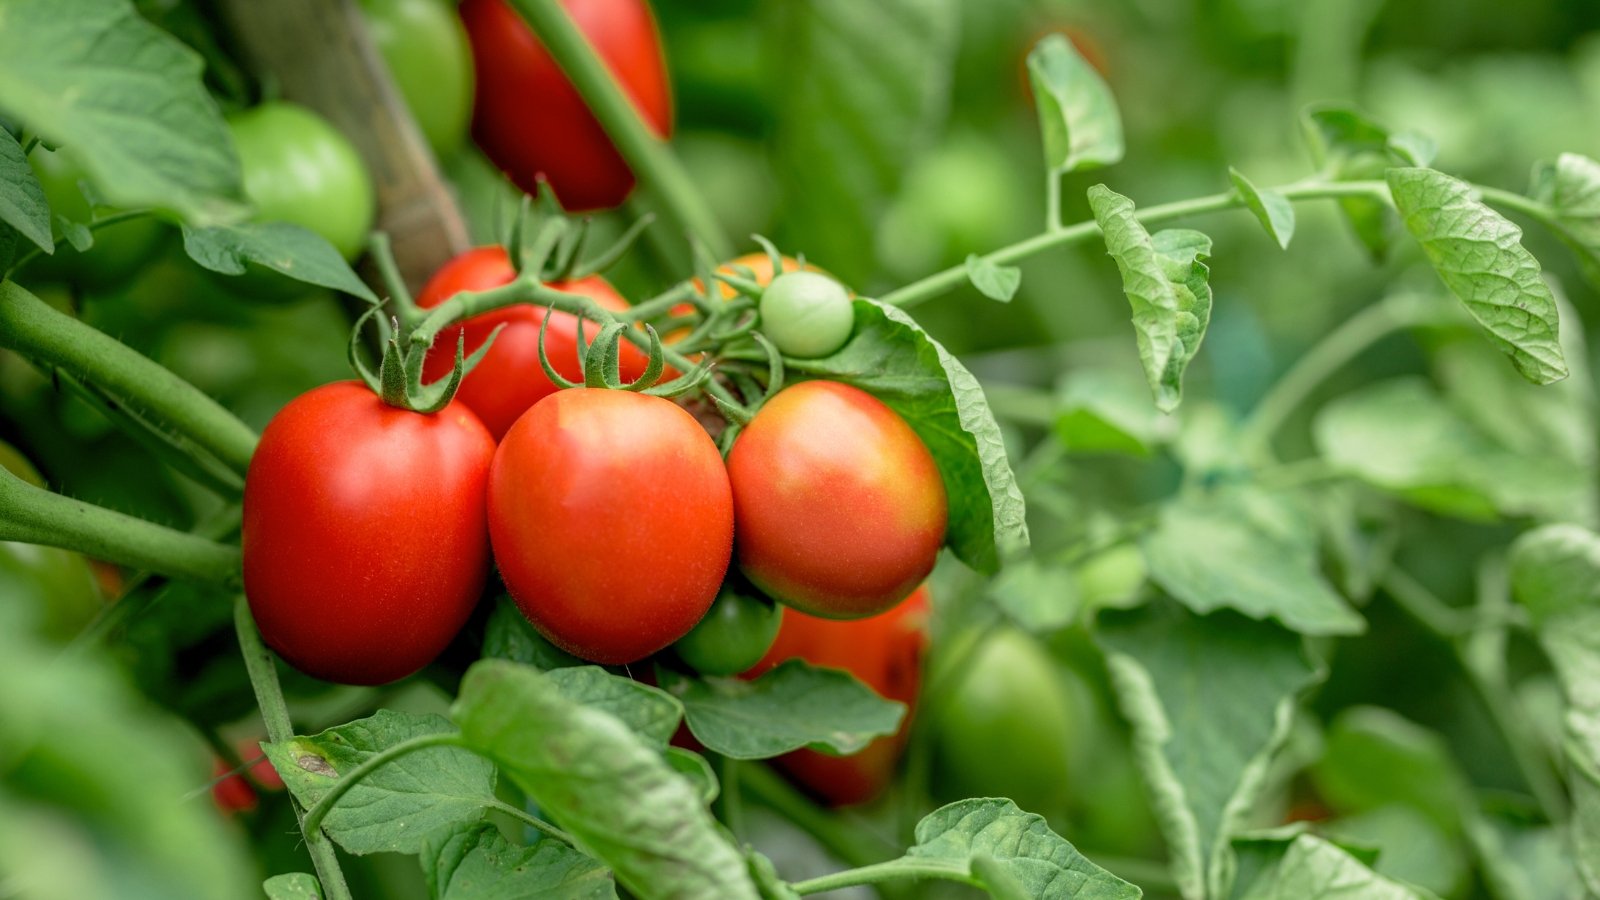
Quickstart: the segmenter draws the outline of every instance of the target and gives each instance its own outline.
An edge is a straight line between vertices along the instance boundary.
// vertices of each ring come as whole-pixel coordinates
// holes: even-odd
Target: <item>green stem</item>
[[[1344,322],[1304,354],[1271,388],[1258,403],[1241,429],[1240,446],[1245,458],[1259,463],[1270,455],[1272,438],[1287,419],[1321,383],[1383,337],[1417,322],[1420,316],[1392,298],[1387,298],[1366,307]]]
[[[388,234],[382,231],[374,231],[369,240],[369,251],[397,313],[402,321],[412,321],[419,317],[419,308],[406,285],[393,253],[391,240]]]
[[[463,739],[457,731],[420,735],[390,746],[369,757],[352,770],[343,774],[321,798],[307,811],[302,823],[303,830],[309,834],[320,829],[322,821],[340,798],[378,768],[419,750],[441,747],[462,747]]]
[[[62,547],[115,563],[191,580],[233,586],[240,583],[240,549],[73,499],[29,484],[9,472],[0,472],[0,539]]]
[[[657,296],[641,302],[618,314],[618,318],[631,322],[648,321],[668,312],[679,305],[687,302],[694,291],[693,281],[684,281]]]
[[[743,807],[739,781],[741,767],[739,761],[723,756],[717,756],[714,762],[719,784],[717,803],[721,819],[728,829],[737,839],[742,840],[745,832]]]
[[[824,811],[764,765],[749,765],[741,771],[741,786],[761,804],[778,813],[815,839],[834,857],[852,866],[867,866],[881,862],[898,854],[898,848],[879,835],[859,825]]]
[[[573,838],[564,831],[520,808],[496,799],[488,805],[488,808],[502,812],[554,839],[571,846],[574,844]]]
[[[1088,220],[1073,225],[1056,228],[987,254],[982,258],[996,265],[1009,265],[1044,251],[1091,239],[1101,234],[1096,221]],[[1230,191],[1136,210],[1135,217],[1147,225],[1194,215],[1242,207],[1244,202],[1235,192]],[[1355,196],[1389,197],[1387,185],[1381,181],[1324,182],[1311,181],[1292,184],[1276,189],[1288,200],[1302,200]],[[959,286],[966,278],[965,264],[950,268],[888,293],[879,298],[884,303],[904,307],[914,306]]]
[[[111,337],[54,308],[11,281],[0,283],[0,347],[11,348],[42,369],[59,368],[93,385],[141,414],[176,430],[236,473],[244,475],[258,439],[251,429],[201,391],[163,367]]]
[[[515,7],[578,91],[628,165],[658,195],[667,213],[685,230],[701,242],[717,259],[732,256],[732,248],[690,177],[664,141],[652,131],[558,0],[511,0]]]
[[[150,216],[149,210],[130,210],[115,213],[87,224],[87,228],[91,233],[106,227],[130,220]],[[40,248],[34,247],[15,260],[5,274],[5,278],[9,279],[44,253]],[[55,238],[53,251],[59,251],[67,242],[65,235]]]
[[[247,600],[241,594],[235,602],[235,622],[237,638],[262,717],[269,741],[275,744],[283,744],[293,739],[295,735],[278,677],[274,657],[264,645],[251,615]],[[327,900],[353,900],[332,844],[319,830],[305,828],[305,812],[301,805],[291,798],[307,849]]]
[[[793,884],[794,891],[802,896],[854,886],[874,884],[897,880],[918,879],[941,879],[981,887],[981,883],[971,875],[968,866],[961,862],[929,859],[917,860],[903,858],[868,865],[822,876]]]

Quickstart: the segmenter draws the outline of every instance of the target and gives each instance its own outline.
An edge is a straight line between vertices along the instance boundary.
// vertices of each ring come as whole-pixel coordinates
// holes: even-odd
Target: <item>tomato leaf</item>
[[[203,59],[179,41],[139,17],[128,0],[11,0],[0,11],[0,108],[53,144],[70,147],[108,203],[121,208],[153,207],[172,211],[195,224],[213,224],[237,219],[245,213],[239,164],[219,109],[202,82]]]
[[[626,725],[612,715],[568,701],[552,678],[531,667],[500,660],[483,660],[468,670],[452,713],[469,745],[489,757],[586,851],[611,866],[619,881],[646,896],[713,896],[739,900],[754,900],[758,895],[740,854],[726,841],[693,784],[675,772],[656,751],[642,743]]]
[[[17,139],[0,127],[0,221],[10,226],[46,253],[54,253],[49,205],[39,181],[28,162],[27,157]]]
[[[1148,458],[1155,446],[1173,439],[1177,420],[1153,408],[1148,390],[1131,371],[1126,375],[1119,369],[1086,369],[1071,372],[1063,377],[1057,391],[1054,432],[1064,447],[1075,453],[1113,453]]]
[[[553,669],[547,675],[568,700],[613,715],[626,724],[642,741],[658,750],[665,750],[683,717],[684,709],[676,698],[664,691],[628,678],[612,674],[597,665]]]
[[[1461,812],[1472,799],[1468,783],[1457,767],[1444,741],[1436,734],[1382,707],[1354,706],[1342,710],[1328,725],[1322,757],[1309,771],[1320,796],[1338,813],[1358,813],[1397,803],[1422,812],[1436,826],[1454,833],[1460,830]]]
[[[872,392],[903,417],[932,452],[944,481],[949,504],[948,544],[962,561],[979,572],[994,573],[1003,557],[1026,548],[1028,540],[1024,501],[1007,458],[1004,443],[981,386],[968,370],[903,311],[871,300],[856,299],[853,338],[833,355],[817,359],[785,359],[786,369],[843,382]]]
[[[959,801],[937,809],[919,822],[915,830],[916,841],[903,860],[947,865],[962,879],[986,888],[995,897],[1026,897],[1041,900],[1132,900],[1141,896],[1141,890],[1093,863],[1052,830],[1042,816],[1022,811],[1009,799],[984,798]]]
[[[1122,122],[1114,97],[1102,77],[1077,51],[1064,35],[1055,32],[1040,40],[1028,54],[1027,67],[1039,121],[1047,166],[1057,174],[1111,165],[1121,160],[1124,153]]]
[[[345,794],[330,810],[321,824],[329,837],[351,853],[397,852],[418,853],[430,836],[482,818],[486,806],[494,802],[494,768],[487,760],[456,747],[433,747],[412,752],[374,770]],[[263,744],[263,748],[288,789],[306,807],[314,805],[340,778],[377,753],[409,738],[452,731],[450,724],[444,717],[380,710],[373,715],[308,737],[297,736],[286,742]]]
[[[1169,846],[1174,876],[1184,897],[1227,897],[1228,838],[1261,790],[1267,764],[1287,736],[1297,697],[1323,674],[1306,659],[1300,636],[1271,622],[1258,622],[1227,611],[1201,617],[1168,602],[1125,612],[1101,612],[1097,638],[1105,651],[1114,691],[1123,714],[1133,727],[1135,759],[1151,792],[1158,822]]]
[[[1226,607],[1256,619],[1274,619],[1290,629],[1309,635],[1345,635],[1363,632],[1366,624],[1321,576],[1314,538],[1287,533],[1268,518],[1272,497],[1263,494],[1230,492],[1197,499],[1179,499],[1163,505],[1157,525],[1141,543],[1150,578],[1191,610],[1202,615]]]
[[[1530,195],[1550,208],[1554,220],[1550,223],[1556,232],[1577,254],[1585,275],[1593,285],[1600,286],[1600,163],[1589,157],[1572,153],[1563,153],[1553,162],[1542,162],[1535,168]]]
[[[1287,198],[1275,191],[1257,188],[1245,175],[1230,167],[1229,174],[1235,190],[1248,208],[1261,224],[1271,238],[1279,244],[1280,248],[1287,249],[1294,233],[1295,216],[1292,204]]]
[[[975,254],[969,254],[965,261],[965,267],[968,278],[977,290],[985,296],[1000,302],[1011,302],[1020,285],[1021,275],[1020,269],[1009,266],[999,266]]]
[[[1242,891],[1241,900],[1315,900],[1319,898],[1360,897],[1364,900],[1438,900],[1430,892],[1383,877],[1370,869],[1362,861],[1332,842],[1311,834],[1299,834],[1288,843],[1280,860],[1260,874]]]
[[[1338,106],[1320,106],[1308,110],[1303,123],[1313,158],[1323,177],[1337,181],[1380,179],[1393,161],[1388,130],[1357,110]],[[1338,200],[1346,219],[1358,239],[1376,262],[1386,260],[1393,241],[1394,217],[1386,205],[1377,200],[1364,197],[1351,197]]]
[[[1475,198],[1470,185],[1432,169],[1399,168],[1387,172],[1388,183],[1404,223],[1446,285],[1489,334],[1492,342],[1510,357],[1515,368],[1530,381],[1543,385],[1565,378],[1568,373],[1558,338],[1559,324],[1554,294],[1542,278],[1538,261],[1520,244],[1522,229]]]
[[[1022,629],[1035,633],[1048,633],[1067,626],[1077,619],[1082,609],[1076,578],[1071,570],[1032,559],[1028,559],[1007,567],[989,584],[988,595],[999,609]]]
[[[1593,467],[1564,459],[1547,446],[1542,453],[1521,453],[1501,446],[1449,407],[1426,382],[1412,377],[1384,381],[1346,395],[1324,407],[1313,422],[1313,435],[1319,451],[1331,465],[1423,508],[1466,519],[1487,520],[1496,514],[1537,516],[1556,519],[1585,518],[1596,487]]]
[[[1106,246],[1121,272],[1125,294],[1130,301],[1140,356],[1158,408],[1168,413],[1181,402],[1182,374],[1202,342],[1210,316],[1212,294],[1206,281],[1209,271],[1202,261],[1210,254],[1210,239],[1200,232],[1185,230],[1164,231],[1152,236],[1134,216],[1134,202],[1101,184],[1089,188],[1089,203],[1104,237]]]
[[[664,758],[673,769],[692,783],[697,789],[704,803],[709,804],[715,801],[720,792],[720,785],[711,764],[701,754],[683,748],[670,746],[665,749]]]
[[[287,873],[273,876],[265,880],[262,886],[268,900],[323,900],[324,895],[319,882],[315,876],[307,873]]]
[[[502,595],[497,600],[486,626],[482,657],[501,658],[534,666],[543,670],[586,665],[585,661],[567,653],[549,642],[531,624],[508,595]]]
[[[182,226],[184,249],[191,259],[208,270],[227,275],[243,275],[247,270],[247,263],[253,263],[298,281],[341,291],[376,304],[379,299],[354,272],[334,247],[319,235],[303,227],[283,222],[269,222],[205,227]]]
[[[617,896],[613,875],[602,863],[553,839],[542,839],[530,848],[513,844],[492,824],[476,822],[429,841],[420,858],[431,898],[438,900],[614,900]]]
[[[660,669],[663,688],[682,701],[691,733],[710,750],[735,759],[764,759],[807,746],[843,754],[856,753],[877,737],[895,733],[906,711],[903,704],[882,698],[847,672],[814,667],[800,660],[788,660],[755,680],[712,678],[695,679]]]
[[[807,255],[849,283],[868,277],[877,221],[902,182],[909,162],[935,132],[946,113],[949,83],[959,36],[960,5],[954,0],[814,0],[806,3],[778,4],[764,20],[776,76],[769,82],[777,87],[767,107],[777,115],[773,140],[775,166],[781,182],[784,231],[780,246],[802,235]]]

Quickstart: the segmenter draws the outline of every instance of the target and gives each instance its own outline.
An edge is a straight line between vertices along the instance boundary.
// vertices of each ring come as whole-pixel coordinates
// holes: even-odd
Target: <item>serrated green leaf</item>
[[[1431,892],[1394,881],[1377,874],[1348,852],[1329,841],[1310,834],[1303,834],[1293,840],[1280,862],[1259,877],[1243,894],[1243,900],[1438,900]]]
[[[1015,267],[997,265],[975,254],[969,254],[965,261],[965,267],[968,278],[976,289],[985,296],[1000,302],[1010,302],[1019,288],[1021,279],[1021,270]]]
[[[1528,456],[1501,447],[1449,408],[1428,384],[1413,377],[1382,382],[1346,395],[1326,406],[1312,423],[1316,447],[1331,465],[1422,507],[1466,519],[1490,519],[1497,513],[1565,519],[1584,516],[1595,486],[1593,469],[1551,456]]]
[[[615,716],[568,701],[551,678],[532,667],[501,660],[482,660],[468,670],[452,713],[469,745],[493,760],[554,822],[575,837],[581,848],[609,865],[621,883],[644,896],[707,897],[754,900],[759,896],[740,854],[726,841],[693,784],[675,771]]]
[[[1141,360],[1158,408],[1169,413],[1181,402],[1182,374],[1202,342],[1210,314],[1211,294],[1206,278],[1209,271],[1202,261],[1210,254],[1210,239],[1198,232],[1177,229],[1151,236],[1134,216],[1134,202],[1101,184],[1089,188],[1089,202],[1108,249],[1121,273],[1125,292],[1131,304]]]
[[[27,156],[16,139],[5,128],[0,128],[0,221],[10,226],[46,253],[54,253],[49,205],[39,181],[28,162]]]
[[[303,227],[283,222],[265,222],[200,228],[186,225],[182,228],[184,249],[190,258],[206,269],[226,275],[243,275],[247,270],[247,263],[253,263],[298,281],[341,291],[376,304],[379,299],[354,272],[333,245],[319,235]]]
[[[1589,157],[1573,153],[1563,153],[1553,162],[1541,162],[1535,169],[1530,196],[1550,207],[1556,232],[1577,254],[1585,275],[1593,285],[1600,287],[1600,163]]]
[[[175,38],[140,18],[127,0],[12,0],[0,7],[0,108],[55,145],[70,147],[110,204],[122,208],[154,207],[173,211],[192,223],[210,224],[237,219],[245,213],[239,164],[219,109],[202,82],[203,59]]]
[[[265,880],[262,886],[268,900],[323,900],[324,895],[316,877],[307,873],[288,873],[273,876]]]
[[[486,807],[494,802],[494,768],[487,760],[457,747],[433,747],[412,752],[374,770],[342,796],[323,819],[322,827],[329,837],[351,853],[397,852],[418,853],[428,837],[483,818]],[[313,806],[339,779],[382,750],[413,737],[454,731],[448,720],[440,716],[381,710],[371,716],[306,737],[298,736],[286,742],[263,744],[263,749],[287,787],[304,806]]]
[[[556,840],[543,839],[529,848],[510,843],[492,824],[478,823],[464,826],[428,842],[420,857],[432,900],[616,900],[617,894],[611,872],[600,862]]]
[[[969,883],[988,888],[994,897],[1033,897],[1037,900],[1134,900],[1142,895],[1140,889],[1094,864],[1050,828],[1043,817],[1022,811],[1010,799],[967,799],[943,807],[922,818],[915,830],[916,843],[908,850],[905,859],[947,865]]]
[[[547,674],[568,700],[611,714],[626,724],[648,745],[664,751],[682,719],[684,712],[682,705],[667,692],[625,677],[614,675],[599,666],[592,665],[554,669]]]
[[[1001,559],[1028,547],[1025,502],[1007,458],[1004,442],[980,385],[968,370],[903,311],[872,300],[856,299],[853,338],[829,358],[788,361],[790,371],[839,381],[868,390],[900,414],[929,448],[943,478],[949,503],[947,542],[959,559],[980,573],[998,572]]]
[[[863,749],[872,739],[895,733],[906,711],[904,704],[882,698],[852,676],[840,670],[817,668],[797,659],[786,661],[753,681],[717,678],[693,679],[662,669],[661,686],[682,702],[690,732],[710,750],[735,759],[764,759],[807,746],[847,755]]]
[[[1320,573],[1315,546],[1311,539],[1287,536],[1262,519],[1248,504],[1249,497],[1233,492],[1208,497],[1173,501],[1162,507],[1157,526],[1140,542],[1150,577],[1166,591],[1196,613],[1205,614],[1218,609],[1232,609],[1255,619],[1274,619],[1290,629],[1312,635],[1345,635],[1363,632],[1365,623],[1327,583]]]
[[[1429,168],[1400,168],[1388,170],[1386,177],[1404,225],[1420,244],[1437,273],[1524,377],[1543,385],[1568,376],[1558,336],[1559,324],[1554,296],[1542,277],[1538,261],[1520,244],[1521,229],[1474,197],[1470,185]]]
[[[817,0],[778,5],[762,20],[776,70],[768,108],[777,114],[772,143],[781,188],[784,230],[779,243],[802,245],[808,256],[848,282],[859,282],[871,273],[870,254],[878,218],[903,181],[909,162],[942,123],[948,104],[948,88],[959,37],[959,9],[956,0],[884,0],[867,4],[852,0]]]
[[[1289,246],[1295,227],[1295,216],[1292,203],[1281,194],[1275,191],[1258,188],[1236,169],[1229,168],[1230,178],[1237,193],[1271,238],[1285,249]]]
[[[1389,151],[1390,134],[1388,130],[1358,110],[1334,105],[1314,107],[1307,111],[1304,124],[1313,159],[1324,177],[1337,181],[1380,179],[1393,161]],[[1386,258],[1392,242],[1390,235],[1393,218],[1385,204],[1375,199],[1360,197],[1349,197],[1338,200],[1349,226],[1374,260],[1382,262]]]
[[[1123,129],[1118,108],[1109,88],[1099,74],[1077,51],[1064,35],[1055,32],[1040,40],[1029,53],[1027,66],[1041,128],[1046,164],[1056,174],[1110,165],[1120,161],[1124,153]]]
[[[1105,651],[1117,702],[1133,728],[1135,758],[1149,788],[1159,824],[1170,848],[1171,866],[1182,896],[1189,900],[1226,896],[1231,854],[1229,839],[1261,790],[1268,762],[1287,736],[1297,696],[1322,676],[1305,657],[1301,637],[1272,623],[1255,621],[1226,611],[1201,618],[1169,602],[1125,612],[1102,612],[1097,637]]]

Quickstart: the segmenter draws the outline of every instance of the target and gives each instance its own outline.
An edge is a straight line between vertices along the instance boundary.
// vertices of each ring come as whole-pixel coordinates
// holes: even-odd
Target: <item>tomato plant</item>
[[[549,318],[543,337],[544,350],[551,365],[565,378],[581,379],[578,352],[578,319],[571,314],[544,310],[530,305],[518,305],[469,319],[460,328],[441,337],[425,362],[424,377],[430,380],[441,378],[452,368],[456,334],[466,334],[466,352],[476,351],[496,328],[501,329],[486,356],[463,381],[459,397],[499,439],[528,408],[557,389],[540,365],[541,325]],[[482,247],[464,253],[443,266],[423,288],[416,301],[424,308],[435,307],[459,291],[480,291],[510,283],[516,274],[503,247]],[[552,285],[557,289],[589,297],[605,309],[623,312],[629,305],[603,278],[592,276],[572,282]],[[639,377],[646,367],[646,356],[637,348],[629,344],[619,349],[622,376],[630,381]]]
[[[80,253],[69,244],[58,249],[54,256],[38,258],[25,273],[30,278],[66,281],[82,288],[102,290],[118,285],[130,278],[156,254],[166,235],[166,227],[146,215],[111,224],[95,231],[92,248]],[[87,173],[71,159],[69,149],[53,151],[37,147],[30,160],[52,212],[72,223],[86,225],[101,217],[84,193]]]
[[[243,170],[244,188],[260,220],[288,222],[308,228],[332,243],[346,259],[353,259],[362,252],[375,210],[374,187],[364,162],[346,137],[314,112],[293,103],[279,101],[267,103],[232,116],[229,123]]]
[[[680,660],[702,675],[727,676],[739,674],[753,668],[768,652],[779,632],[783,614],[781,607],[746,584],[731,582],[724,584],[712,606],[698,624],[673,644],[673,650]]]
[[[751,581],[773,596],[801,610],[833,618],[859,618],[883,612],[906,597],[929,574],[946,533],[946,491],[933,458],[920,439],[896,413],[866,392],[840,383],[814,380],[791,386],[770,399],[739,436],[727,460],[734,496],[739,566]]]
[[[456,153],[465,138],[473,97],[473,71],[471,51],[464,29],[447,4],[433,0],[361,0],[369,32],[434,155],[444,159]]]
[[[489,524],[498,568],[518,606],[547,638],[569,653],[594,662],[617,664],[635,662],[683,637],[709,610],[728,566],[733,534],[733,510],[728,478],[714,444],[693,418],[667,400],[625,392],[585,389],[558,392],[534,405],[506,434],[496,452],[488,490]]]
[[[358,382],[340,382],[309,391],[286,406],[269,425],[252,460],[245,485],[242,539],[244,584],[254,618],[267,644],[298,669],[323,679],[354,684],[382,684],[409,675],[434,659],[456,635],[475,605],[489,569],[485,498],[495,442],[472,412],[456,404],[430,416],[389,406]]]
[[[472,41],[477,83],[472,134],[489,158],[526,191],[536,191],[539,178],[545,179],[568,210],[606,209],[621,204],[632,190],[636,178],[567,76],[505,0],[465,0],[460,14]],[[672,129],[671,93],[655,23],[647,0],[571,0],[561,5],[659,138],[669,136]]]

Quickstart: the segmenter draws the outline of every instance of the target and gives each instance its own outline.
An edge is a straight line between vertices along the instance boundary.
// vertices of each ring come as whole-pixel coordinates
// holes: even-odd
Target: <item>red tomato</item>
[[[745,574],[767,594],[805,612],[829,618],[859,618],[883,612],[908,595],[930,573],[945,535],[947,512],[945,488],[931,454],[915,433],[895,412],[867,392],[834,381],[807,381],[785,388],[768,401],[739,435],[726,461],[734,496],[739,565]]]
[[[835,756],[803,748],[775,759],[774,763],[809,792],[835,806],[863,803],[877,796],[891,780],[907,735],[921,680],[922,659],[927,643],[928,590],[919,588],[891,611],[857,621],[838,621],[810,616],[792,609],[785,610],[777,639],[762,661],[743,676],[754,678],[788,659],[799,658],[817,666],[849,671],[883,697],[907,704],[908,710],[897,734],[877,739],[853,756]]]
[[[470,410],[455,402],[437,414],[424,415],[387,405],[361,382],[349,381],[317,387],[293,400],[269,422],[249,467],[243,503],[243,574],[251,611],[266,643],[302,672],[331,681],[369,685],[390,682],[418,671],[445,648],[471,613],[487,578],[489,554],[484,498],[495,441]]]
[[[424,377],[428,382],[447,376],[453,366],[459,333],[466,332],[466,353],[473,353],[499,325],[506,324],[491,349],[463,381],[457,397],[476,414],[498,441],[524,411],[557,388],[546,376],[539,361],[539,331],[547,310],[533,305],[518,305],[472,317],[459,327],[445,330],[435,341],[424,363]],[[422,290],[416,301],[424,308],[433,308],[460,291],[483,291],[509,283],[516,275],[505,250],[497,245],[468,250],[439,269]],[[570,380],[583,381],[577,353],[577,316],[555,311],[545,332],[545,353],[558,373]],[[621,312],[630,306],[602,277],[592,276],[574,282],[552,284],[556,289],[593,298],[602,308]],[[648,366],[648,355],[634,345],[623,341],[620,348],[619,371],[624,382],[639,378]],[[585,335],[592,341],[600,326],[586,325]]]
[[[241,759],[247,760],[259,758],[257,762],[246,769],[244,773],[231,775],[213,784],[212,794],[215,804],[225,813],[255,810],[258,802],[257,788],[272,791],[284,790],[284,783],[274,767],[262,754],[258,742],[248,740],[235,743]],[[219,778],[233,771],[220,757],[213,760],[213,776]]]
[[[496,561],[510,594],[534,626],[558,647],[590,661],[616,665],[633,662],[666,647],[689,631],[707,612],[727,571],[733,536],[733,504],[727,475],[714,442],[688,412],[664,399],[635,393],[600,389],[561,390],[539,402],[508,431],[495,455],[488,488],[489,528]]]
[[[473,135],[487,156],[527,193],[535,193],[539,176],[543,176],[567,210],[582,211],[616,207],[629,195],[635,183],[634,176],[577,91],[520,17],[502,0],[465,0],[459,10],[473,46],[476,74]],[[655,133],[664,139],[672,133],[672,108],[666,68],[655,24],[647,0],[561,0],[563,6]]]

